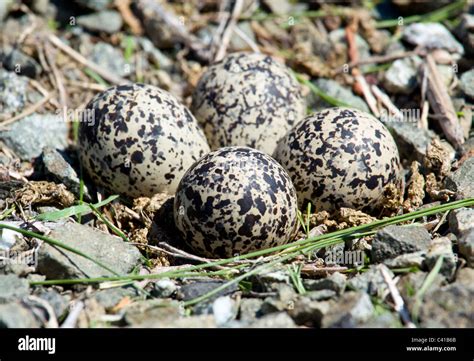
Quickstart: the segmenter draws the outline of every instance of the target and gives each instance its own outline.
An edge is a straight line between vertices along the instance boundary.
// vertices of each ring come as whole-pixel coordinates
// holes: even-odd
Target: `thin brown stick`
[[[69,86],[71,86],[83,89],[101,92],[107,89],[107,87],[101,84],[85,82],[75,81],[71,81],[69,80],[65,83]]]
[[[105,69],[87,59],[82,55],[67,45],[62,42],[59,38],[52,34],[49,34],[47,38],[53,45],[62,51],[76,61],[84,66],[88,67],[109,82],[117,85],[122,84],[128,84],[131,82],[124,78],[115,75],[111,73]]]
[[[394,114],[397,119],[402,120],[403,120],[403,115],[399,109],[394,105],[390,99],[387,94],[386,94],[375,85],[372,85],[371,88],[372,92],[377,99],[387,108],[390,113],[390,114]]]
[[[241,12],[243,7],[243,0],[236,0],[235,4],[233,8],[231,16],[228,21],[221,40],[220,45],[214,59],[215,62],[219,61],[223,59],[226,53],[228,45],[229,45],[231,36],[235,26],[236,25]]]
[[[66,122],[68,121],[67,116],[67,94],[64,85],[63,81],[62,76],[57,68],[51,45],[47,42],[45,42],[44,47],[46,58],[51,68],[54,78],[56,87],[59,93],[60,108],[62,113],[63,121]]]
[[[124,21],[129,27],[131,32],[135,35],[143,35],[143,29],[139,21],[130,9],[131,1],[129,0],[115,0],[115,5],[117,9],[120,13]]]
[[[437,69],[436,64],[430,53],[426,57],[426,68],[428,73],[427,90],[427,97],[431,107],[437,116],[439,124],[449,142],[456,148],[459,149],[464,142],[464,137],[462,129],[460,125],[451,99]]]

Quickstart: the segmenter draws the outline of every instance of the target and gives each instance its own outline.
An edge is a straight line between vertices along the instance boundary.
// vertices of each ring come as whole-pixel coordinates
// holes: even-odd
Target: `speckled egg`
[[[206,155],[193,165],[182,178],[175,196],[174,207],[175,223],[188,245],[198,254],[212,258],[230,257],[237,254],[242,254],[287,243],[292,238],[297,222],[297,203],[296,192],[288,174],[273,158],[263,152],[247,147],[225,147]]]
[[[288,132],[296,122],[303,118],[306,112],[305,101],[301,94],[300,86],[286,67],[269,56],[263,54],[238,52],[229,55],[221,61],[209,67],[202,76],[193,94],[193,100],[191,109],[204,130],[212,149],[227,146],[248,146],[272,154],[276,146],[278,140]]]
[[[90,114],[89,120],[83,119],[79,128],[79,155],[83,167],[95,182],[112,192],[126,195],[131,197],[150,196],[159,192],[173,194],[183,174],[199,158],[211,150],[203,133],[191,112],[169,93],[156,87],[142,84],[133,84],[113,87],[97,95],[90,101],[84,114]]]
[[[399,173],[399,153],[393,138],[385,126],[371,115],[358,110],[343,108],[331,108],[310,115],[295,126],[279,143],[274,155],[275,159],[280,162],[290,175],[298,193],[299,205],[305,207],[309,201],[319,210],[334,210],[344,206],[370,211],[380,203],[384,187],[390,183],[397,181]]]

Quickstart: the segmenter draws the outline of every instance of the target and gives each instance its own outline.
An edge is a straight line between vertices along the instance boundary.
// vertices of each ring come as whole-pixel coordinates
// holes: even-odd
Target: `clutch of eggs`
[[[341,207],[348,207],[370,211],[381,205],[384,187],[398,181],[400,166],[398,148],[388,129],[378,120],[371,115],[355,109],[331,108],[310,115],[297,124],[287,135],[280,140],[274,154],[275,159],[288,171],[298,194],[299,206],[304,207],[310,201],[319,210],[335,210]]]
[[[85,112],[92,112],[92,121],[84,121],[80,123],[78,145],[81,163],[94,182],[113,192],[133,197],[150,196],[161,192],[173,194],[182,176],[189,167],[202,156],[210,151],[207,141],[196,120],[188,109],[169,93],[156,87],[142,84],[132,84],[113,87],[97,95],[89,103]]]
[[[213,150],[226,146],[248,146],[272,154],[276,146],[277,140],[284,136],[296,123],[304,117],[306,110],[305,101],[301,94],[300,87],[286,66],[278,62],[269,56],[256,53],[237,52],[226,56],[223,60],[210,66],[201,77],[193,94],[192,110],[203,129]]]

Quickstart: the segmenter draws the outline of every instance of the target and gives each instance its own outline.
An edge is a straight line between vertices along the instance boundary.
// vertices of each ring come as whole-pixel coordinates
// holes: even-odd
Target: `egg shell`
[[[239,52],[230,54],[221,61],[210,66],[201,77],[193,94],[192,111],[203,128],[212,149],[227,146],[248,146],[272,154],[279,139],[285,135],[296,123],[304,117],[306,110],[305,101],[301,94],[301,88],[286,66],[278,62],[271,57],[264,54]]]
[[[297,224],[297,203],[296,192],[286,171],[269,155],[248,147],[225,147],[206,155],[191,167],[182,178],[175,196],[174,207],[175,224],[189,246],[198,254],[212,258],[229,257],[284,244],[291,240]]]
[[[196,120],[188,109],[169,93],[156,87],[142,84],[132,84],[113,87],[95,96],[88,104],[85,114],[92,114],[91,120],[80,122],[78,144],[81,163],[95,183],[104,187],[110,191],[132,197],[151,196],[160,192],[173,194],[183,174],[199,158],[210,151],[207,141]]]
[[[378,120],[371,115],[355,109],[339,108],[330,108],[310,115],[295,126],[279,143],[274,155],[275,159],[288,171],[298,194],[299,206],[304,208],[309,201],[315,206],[317,211],[324,210],[333,211],[341,207],[348,207],[370,211],[381,204],[384,187],[391,183],[397,183],[400,167],[398,148],[388,129]]]

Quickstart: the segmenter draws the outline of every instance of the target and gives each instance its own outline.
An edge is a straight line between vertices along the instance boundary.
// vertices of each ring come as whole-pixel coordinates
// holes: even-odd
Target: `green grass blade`
[[[69,207],[61,210],[44,213],[39,215],[35,217],[36,220],[45,221],[55,221],[63,218],[80,215],[84,215],[92,212],[87,202],[79,205]],[[111,202],[119,197],[118,195],[113,195],[102,201],[95,204],[94,205],[95,208],[99,208]]]

